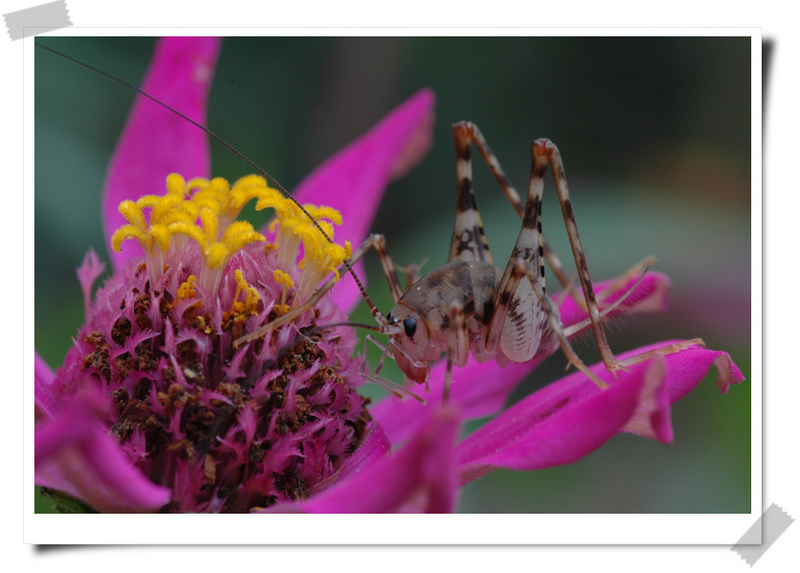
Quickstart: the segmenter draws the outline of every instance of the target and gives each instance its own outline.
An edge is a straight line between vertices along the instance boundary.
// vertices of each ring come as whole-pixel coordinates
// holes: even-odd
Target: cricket
[[[527,199],[524,205],[477,126],[469,122],[460,122],[452,126],[457,158],[457,209],[448,262],[420,277],[418,266],[411,265],[403,269],[408,289],[404,291],[384,236],[377,234],[370,235],[348,261],[348,269],[371,249],[377,253],[395,305],[387,316],[382,313],[362,288],[362,294],[378,326],[357,325],[386,335],[390,341],[385,345],[370,334],[365,341],[379,346],[383,354],[374,372],[363,372],[368,379],[398,394],[420,398],[378,375],[386,356],[394,360],[410,382],[427,384],[432,364],[445,354],[447,362],[443,399],[447,400],[452,379],[452,367],[464,367],[470,354],[479,362],[495,361],[501,366],[514,362],[526,362],[541,355],[548,356],[560,345],[570,363],[603,389],[607,384],[588,369],[569,343],[568,335],[587,326],[584,322],[567,330],[561,325],[558,309],[546,293],[544,261],[548,262],[563,284],[589,313],[589,321],[607,370],[613,373],[630,365],[616,360],[608,344],[602,320],[626,295],[601,312],[598,305],[572,207],[559,149],[548,139],[536,139],[532,145],[532,164]],[[472,180],[472,146],[477,148],[507,197],[522,219],[522,226],[512,253],[504,270],[495,266],[477,207]],[[541,209],[547,166],[551,164],[584,299],[576,294],[561,262],[548,246],[542,232]],[[237,345],[256,340],[311,308],[334,286],[334,280],[327,280],[310,299],[287,314],[236,341]],[[650,257],[627,272],[626,277],[643,273],[654,260]]]
[[[427,385],[432,364],[444,355],[447,363],[442,401],[448,401],[453,369],[463,367],[471,354],[478,362],[496,361],[500,367],[549,355],[560,346],[569,363],[603,389],[608,386],[586,366],[567,340],[571,334],[590,326],[607,372],[615,373],[650,356],[638,356],[623,362],[616,359],[607,341],[603,320],[636,286],[610,306],[600,310],[580,238],[559,150],[553,142],[544,138],[533,141],[531,149],[531,173],[525,202],[510,182],[477,125],[464,121],[452,125],[456,154],[457,209],[447,263],[422,275],[417,264],[399,268],[392,259],[384,236],[372,233],[340,267],[340,275],[350,273],[377,324],[340,323],[316,327],[356,326],[387,336],[386,344],[369,333],[365,338],[362,375],[398,396],[425,400],[408,389],[408,382]],[[477,206],[472,178],[472,149],[476,148],[521,220],[520,234],[504,269],[495,266]],[[548,165],[551,169],[581,288],[574,283],[543,236],[541,209]],[[219,135],[132,84],[44,45],[37,46],[114,80],[195,125],[253,167],[302,210],[328,242],[333,242],[316,220],[278,181]],[[377,308],[351,267],[371,250],[377,253],[395,307],[386,315]],[[545,283],[545,259],[559,281],[590,317],[582,323],[563,328],[558,309],[547,293]],[[311,296],[280,317],[233,341],[235,346],[251,343],[293,320],[316,305],[337,282],[332,274]],[[379,376],[386,357],[394,360],[407,379],[405,386]],[[384,353],[373,371],[366,362],[366,344],[375,344]],[[643,276],[653,259],[649,258],[631,268],[624,278]],[[406,289],[401,284],[398,270],[405,275]]]

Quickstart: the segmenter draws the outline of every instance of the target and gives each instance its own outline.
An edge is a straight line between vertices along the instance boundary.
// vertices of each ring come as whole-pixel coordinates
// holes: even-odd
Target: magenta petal
[[[473,433],[457,446],[457,458],[463,484],[500,467],[519,470],[540,469],[574,462],[600,446],[617,432],[630,419],[638,402],[648,364],[642,364],[632,369],[607,389],[602,392],[581,373],[575,373],[542,389],[516,404]],[[593,370],[600,376],[601,367]]]
[[[319,483],[309,490],[308,494],[312,495],[319,491],[323,491],[336,485],[349,477],[357,474],[377,461],[387,457],[391,454],[391,444],[379,423],[373,423],[359,446],[336,473]]]
[[[100,512],[148,512],[157,510],[170,500],[170,490],[153,484],[131,463],[118,444],[109,434],[100,422],[100,418],[105,415],[107,405],[98,394],[87,393],[80,394],[56,417],[41,423],[35,430],[35,484],[62,491],[85,502]]]
[[[299,202],[336,207],[343,215],[343,224],[335,230],[335,240],[342,245],[347,238],[356,249],[366,237],[386,186],[393,177],[399,176],[420,160],[430,147],[432,140],[434,93],[424,88],[396,108],[367,133],[326,161],[300,183],[294,193]],[[351,310],[360,298],[353,280],[339,282],[332,294],[339,307],[345,311]]]
[[[56,400],[52,392],[52,384],[55,378],[53,371],[40,355],[36,351],[35,356],[34,378],[35,386],[35,420],[38,421],[50,418],[54,415]]]
[[[134,106],[112,158],[102,201],[102,210],[107,238],[126,222],[116,209],[123,200],[136,200],[144,194],[163,194],[166,188],[166,177],[175,171],[188,178],[208,177],[210,173],[210,152],[206,134],[183,118],[142,96],[137,96]],[[206,104],[220,43],[219,38],[181,38],[160,38],[142,87],[143,91],[162,101],[201,124],[205,124]],[[129,240],[124,242],[120,253],[110,252],[114,269],[120,269],[129,258],[142,255],[138,242]]]
[[[455,506],[457,487],[455,472],[453,446],[458,426],[458,414],[451,408],[432,411],[423,427],[407,444],[391,456],[369,466],[334,487],[326,490],[304,502],[278,506],[277,511],[302,511],[312,513],[370,513],[415,512],[440,513],[451,512]]]
[[[454,383],[451,389],[451,403],[458,404],[463,421],[491,415],[500,410],[517,384],[542,362],[543,358],[520,364],[512,363],[501,369],[495,362],[479,364],[471,356],[466,366],[453,372]],[[384,399],[370,410],[374,418],[382,425],[391,442],[395,444],[404,441],[414,433],[423,421],[425,409],[440,405],[446,364],[442,360],[431,371],[429,382],[430,391],[425,395],[428,405],[422,405],[413,400]],[[612,312],[611,316],[621,312],[645,312],[664,308],[670,285],[669,278],[659,273],[648,273],[625,300]],[[587,318],[587,313],[581,310],[571,297],[567,297],[560,307],[563,325],[569,326]],[[624,283],[622,287],[606,293],[600,300],[602,306],[606,306],[625,294],[640,278],[636,277]],[[597,292],[603,292],[613,281],[597,282],[596,287]],[[553,300],[561,300],[565,294],[557,293]]]
[[[85,321],[89,322],[92,287],[94,282],[103,272],[105,268],[105,264],[99,259],[92,248],[87,253],[81,265],[77,271],[77,276],[83,292],[84,307],[85,313]]]
[[[636,285],[635,289],[620,304],[617,308],[610,312],[609,317],[613,317],[622,313],[637,313],[661,311],[666,310],[668,296],[671,285],[669,278],[664,274],[656,272],[648,272],[637,285],[640,277],[631,278],[618,288],[605,292],[614,282],[614,279],[596,283],[594,287],[601,309],[609,306],[627,293],[628,289]],[[556,294],[553,298],[559,307],[562,323],[566,326],[573,325],[587,318],[588,314],[578,306],[572,297],[564,297],[564,291]]]
[[[518,364],[510,364],[501,369],[496,362],[477,363],[471,356],[466,366],[453,372],[454,383],[451,388],[450,403],[458,405],[461,419],[468,420],[490,415],[500,410],[505,404],[510,394],[516,386],[541,360]],[[432,368],[429,381],[429,391],[425,396],[427,404],[423,405],[412,399],[401,400],[391,397],[383,400],[371,409],[372,417],[380,423],[389,439],[394,444],[400,443],[414,435],[425,422],[427,410],[441,406],[446,363],[442,361]]]
[[[686,395],[704,379],[712,365],[716,366],[719,374],[715,383],[722,393],[726,393],[731,384],[739,384],[745,377],[726,352],[713,350],[696,346],[677,353],[669,354],[663,358],[666,366],[666,371],[664,383],[658,395],[653,396],[650,403],[642,401],[632,417],[621,430],[633,433],[669,444],[673,438],[673,432],[670,420],[670,405]],[[622,358],[673,344],[680,341],[663,341],[625,354]]]
[[[720,365],[720,389],[744,379],[727,354],[696,346],[633,366],[616,380],[599,364],[592,366],[592,371],[611,384],[608,389],[601,391],[581,373],[574,373],[525,398],[472,434],[457,446],[458,461],[462,482],[468,482],[499,467],[521,470],[539,469],[574,462],[597,448],[619,431],[635,432],[668,443],[672,437],[669,405],[684,395],[702,380],[712,364]],[[678,342],[668,341],[635,350],[618,357],[623,359]]]

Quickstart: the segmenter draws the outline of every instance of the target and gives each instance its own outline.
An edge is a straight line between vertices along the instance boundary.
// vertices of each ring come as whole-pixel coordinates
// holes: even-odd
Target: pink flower
[[[303,330],[314,325],[342,321],[360,298],[352,278],[346,277],[310,312],[255,343],[234,347],[233,340],[267,322],[300,295],[276,270],[302,284],[302,275],[315,267],[312,248],[306,243],[302,270],[280,235],[290,224],[260,178],[247,177],[231,186],[219,180],[185,180],[168,174],[178,172],[192,178],[210,177],[206,134],[165,109],[138,98],[113,159],[103,198],[104,229],[113,246],[113,274],[92,298],[91,288],[104,266],[91,250],[77,273],[86,300],[86,318],[63,365],[55,373],[36,355],[36,484],[70,495],[96,511],[297,511],[322,512],[453,511],[460,486],[497,468],[529,470],[574,462],[621,431],[632,432],[667,443],[671,442],[670,405],[699,384],[712,364],[718,367],[721,392],[744,378],[727,354],[694,345],[635,365],[615,379],[599,365],[591,368],[611,386],[602,391],[578,372],[553,383],[499,414],[515,385],[539,363],[512,364],[502,370],[493,363],[471,364],[456,372],[449,405],[440,404],[444,365],[433,368],[427,406],[390,397],[372,406],[356,390],[364,383],[353,355],[355,336],[349,329]],[[343,220],[334,233],[357,245],[365,238],[387,182],[408,170],[426,153],[431,141],[433,94],[423,89],[392,112],[369,132],[329,160],[300,184],[294,194],[301,203],[324,203],[340,211]],[[216,39],[162,39],[143,89],[201,123],[219,46]],[[231,196],[253,197],[278,211],[279,231],[235,226],[232,204],[209,206],[196,197],[222,189]],[[645,312],[664,308],[669,282],[663,275],[650,272],[614,312]],[[564,325],[578,324],[586,316],[569,297],[560,305]],[[459,430],[464,421],[493,415],[492,420],[461,440]],[[605,304],[621,298],[633,281],[604,296]],[[625,353],[623,358],[680,342],[668,341]],[[169,194],[156,198],[167,179]],[[216,234],[214,224],[234,231]],[[278,248],[266,249],[262,243],[274,241]],[[169,210],[187,203],[185,212]]]

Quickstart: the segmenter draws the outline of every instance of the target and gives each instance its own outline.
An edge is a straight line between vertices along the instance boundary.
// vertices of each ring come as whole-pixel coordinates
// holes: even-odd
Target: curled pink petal
[[[432,141],[434,94],[430,89],[423,89],[396,108],[367,133],[326,161],[300,183],[294,194],[298,202],[332,206],[342,212],[343,224],[336,229],[336,239],[340,244],[347,238],[355,249],[366,237],[385,188],[391,179],[405,172],[427,152]],[[360,298],[353,280],[339,282],[332,294],[341,309],[350,311]]]
[[[699,346],[691,347],[662,356],[657,354],[648,361],[633,365],[616,380],[599,364],[592,366],[592,371],[610,384],[609,389],[601,390],[580,373],[574,373],[544,388],[519,402],[475,432],[458,445],[458,463],[462,482],[468,482],[499,467],[521,470],[539,469],[574,462],[597,448],[619,431],[633,432],[668,443],[672,438],[670,419],[670,405],[703,380],[711,364],[720,363],[721,388],[744,379],[726,353],[709,350]],[[623,360],[650,351],[669,347],[680,341],[667,341],[623,354],[619,358]]]
[[[44,359],[36,351],[35,356],[34,378],[35,386],[35,419],[37,422],[52,417],[55,411],[57,400],[53,393],[52,385],[55,378],[54,373]]]
[[[416,512],[439,513],[452,511],[455,505],[457,488],[455,474],[453,445],[458,427],[458,415],[451,407],[434,411],[427,417],[426,422],[417,434],[405,445],[391,456],[370,465],[354,475],[304,502],[285,504],[277,507],[276,511],[299,511],[313,513],[363,513]]]
[[[87,503],[99,512],[148,512],[157,510],[169,501],[170,490],[151,483],[130,461],[119,445],[107,432],[100,420],[106,414],[107,404],[98,394],[87,391],[80,394],[56,417],[43,422],[35,429],[35,484],[62,491]]]
[[[103,196],[102,207],[106,236],[110,238],[114,231],[127,222],[116,209],[123,200],[136,200],[144,194],[163,194],[166,187],[166,177],[175,171],[187,178],[210,176],[210,152],[206,134],[183,118],[142,96],[137,96],[134,106],[112,158]],[[160,38],[153,59],[141,89],[203,125],[206,115],[206,102],[220,44],[219,38]],[[110,252],[114,269],[120,269],[129,258],[143,254],[137,241],[124,241],[120,253]]]
[[[105,268],[105,264],[99,259],[94,250],[90,248],[77,272],[83,295],[85,314],[85,320],[89,320],[92,287],[94,282],[103,272]]]
[[[673,432],[670,420],[670,406],[694,389],[705,377],[712,365],[717,367],[718,373],[716,385],[723,394],[727,392],[731,384],[737,384],[745,378],[726,351],[716,351],[698,346],[695,346],[678,352],[669,354],[663,358],[667,369],[662,390],[653,399],[651,403],[642,403],[622,430],[660,441],[667,444],[672,442]],[[623,355],[623,359],[639,353],[652,351],[681,342],[673,340],[653,344]]]

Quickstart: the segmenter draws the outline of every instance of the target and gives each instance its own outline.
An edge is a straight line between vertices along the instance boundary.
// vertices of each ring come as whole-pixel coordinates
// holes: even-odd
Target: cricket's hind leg
[[[563,165],[558,148],[549,139],[537,139],[532,145],[532,161],[531,186],[534,187],[534,180],[541,180],[536,186],[543,186],[543,180],[548,164],[552,166],[553,175],[569,240],[576,265],[595,339],[603,361],[607,370],[613,374],[620,370],[626,370],[625,365],[616,359],[609,346],[589,271],[587,260],[579,235]]]
[[[475,145],[510,203],[522,220],[525,216],[525,204],[504,171],[499,161],[492,151],[477,125],[470,122],[462,122],[454,126],[454,134],[458,132],[464,134],[459,137],[463,140],[468,140]],[[559,258],[549,245],[544,235],[542,235],[542,247],[544,256],[559,282],[581,308],[585,309],[585,300]],[[469,174],[471,180],[471,168]],[[462,154],[458,153],[460,159]]]

